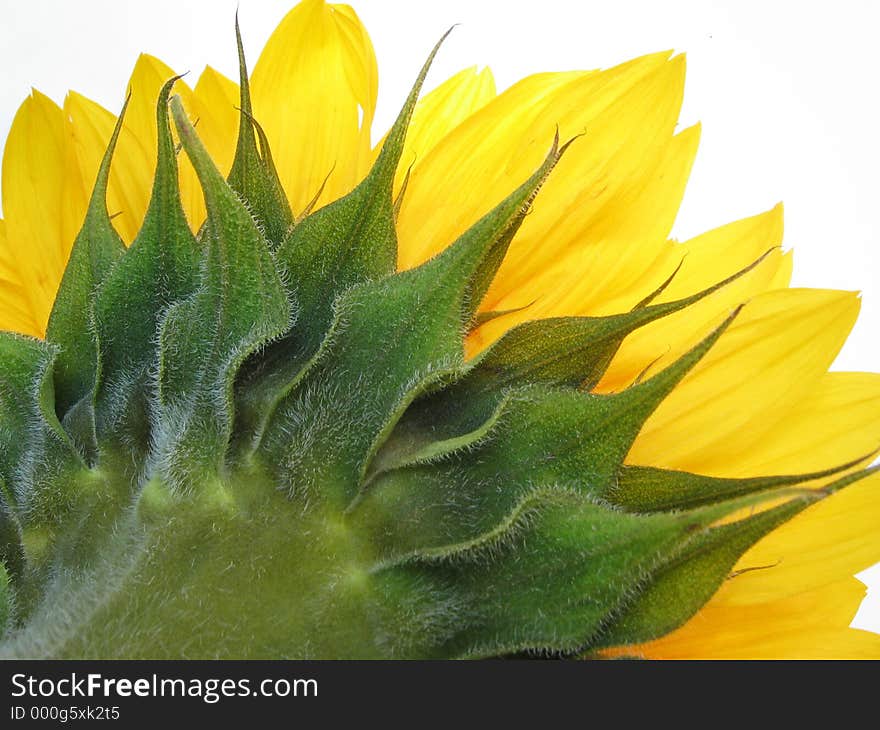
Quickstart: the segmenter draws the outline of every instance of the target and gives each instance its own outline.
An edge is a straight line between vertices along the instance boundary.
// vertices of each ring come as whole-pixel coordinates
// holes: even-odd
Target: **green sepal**
[[[616,483],[607,497],[617,505],[629,511],[642,512],[675,509],[685,509],[781,487],[792,486],[819,479],[830,477],[850,469],[870,458],[870,454],[828,469],[801,474],[762,476],[743,478],[724,478],[654,467],[625,465],[618,474]]]
[[[627,603],[591,646],[593,650],[648,641],[670,632],[682,625],[701,608],[727,579],[737,579],[730,572],[741,556],[760,539],[816,502],[876,472],[876,467],[848,475],[823,488],[805,492],[800,496],[741,520],[718,526],[694,538],[656,572],[635,599]],[[757,569],[772,570],[774,566],[757,566]]]
[[[11,623],[13,615],[13,597],[8,572],[0,562],[0,639],[2,639]]]
[[[265,239],[247,209],[217,170],[186,116],[178,97],[171,99],[171,109],[179,137],[196,170],[204,192],[207,211],[204,248],[197,291],[188,298],[171,306],[160,325],[159,408],[156,449],[160,467],[172,486],[186,490],[210,480],[222,472],[234,421],[233,382],[242,361],[268,342],[286,332],[292,319],[288,297]]]
[[[397,259],[397,241],[394,216],[393,185],[407,130],[419,93],[431,64],[445,35],[428,57],[370,172],[350,193],[300,220],[277,250],[278,261],[295,283],[294,294],[299,316],[286,337],[268,347],[259,359],[248,364],[239,387],[243,429],[260,433],[277,405],[302,378],[304,369],[310,364],[332,325],[336,297],[353,285],[379,279],[395,272]]]
[[[554,149],[558,148],[553,165],[544,168],[544,177],[534,185],[530,195],[522,204],[517,214],[511,221],[507,228],[500,234],[495,244],[483,260],[471,280],[465,308],[466,320],[469,328],[475,323],[477,316],[477,310],[496,275],[506,255],[512,241],[531,209],[535,199],[544,183],[552,171],[554,165],[564,154],[568,147],[576,141],[577,137],[570,139],[559,147],[559,132],[557,128],[553,144]]]
[[[699,301],[752,270],[764,260],[768,252],[744,269],[706,289],[688,297],[657,305],[647,306],[672,281],[672,276],[650,296],[638,304],[631,312],[603,317],[578,317],[552,318],[529,321],[515,327],[471,362],[456,382],[415,402],[403,416],[399,425],[390,436],[376,466],[385,469],[424,459],[426,454],[448,452],[456,443],[467,444],[488,427],[498,408],[506,390],[532,383],[576,387],[587,390],[598,382],[626,335],[651,322],[679,311]]]
[[[238,19],[236,14],[235,28],[238,53],[240,78],[240,114],[237,146],[231,169],[227,180],[231,188],[240,195],[271,246],[276,248],[288,234],[294,221],[291,209],[273,161],[266,136],[253,117],[248,75]],[[259,137],[260,147],[258,151],[255,129]]]
[[[167,81],[160,92],[157,104],[158,158],[150,202],[140,231],[132,244],[107,276],[98,291],[95,302],[95,325],[98,339],[100,376],[96,385],[95,406],[97,438],[102,441],[109,438],[124,442],[143,454],[149,447],[152,389],[151,374],[159,363],[155,333],[168,307],[192,294],[197,285],[201,252],[187,222],[180,198],[176,152],[170,129],[167,103],[176,77]]]
[[[532,490],[547,484],[559,484],[593,498],[604,498],[614,486],[615,478],[646,418],[717,340],[732,320],[732,316],[706,339],[664,371],[638,385],[612,395],[595,395],[568,388],[533,386],[511,393],[500,414],[493,414],[494,425],[458,451],[440,454],[437,462],[394,469],[374,477],[360,501],[350,509],[350,517],[366,526],[384,554],[401,554],[468,541],[493,531],[518,501]]]
[[[99,456],[99,451],[96,426],[96,419],[93,400],[93,390],[74,404],[64,415],[61,421],[63,429],[68,435],[86,463],[92,465],[97,463]]]
[[[499,530],[474,543],[431,555],[422,554],[378,568],[375,576],[391,599],[404,605],[419,596],[424,603],[407,607],[407,614],[436,614],[456,617],[447,628],[448,636],[430,636],[439,644],[426,647],[423,654],[448,657],[479,658],[522,651],[571,652],[578,650],[604,623],[622,600],[638,589],[646,574],[664,557],[675,551],[683,538],[705,528],[715,513],[634,515],[621,512],[582,494],[558,488],[536,490],[518,505]]]
[[[327,474],[329,478],[316,480],[342,486],[342,506],[354,497],[365,476],[369,462],[407,406],[429,386],[459,370],[463,364],[462,334],[469,318],[468,297],[473,279],[500,239],[560,157],[560,151],[554,143],[543,165],[522,185],[436,257],[414,269],[352,287],[336,299],[336,319],[323,355],[276,413],[267,430],[262,448],[290,484],[302,483],[305,475]],[[316,425],[328,430],[343,426],[345,432],[327,440],[328,454],[310,446]],[[312,461],[302,462],[303,453],[312,453]]]
[[[541,319],[524,322],[508,332],[478,358],[471,377],[487,381],[486,385],[496,388],[520,383],[537,382],[575,386],[590,390],[599,382],[626,336],[644,326],[695,304],[755,269],[769,255],[769,251],[743,269],[707,288],[687,297],[655,305],[649,304],[672,281],[672,276],[658,289],[629,312],[601,317],[566,317]]]
[[[107,208],[106,197],[112,157],[121,131],[129,97],[123,106],[100,166],[82,229],[76,237],[48,322],[46,339],[59,346],[55,374],[56,407],[60,418],[81,399],[88,397],[95,383],[97,367],[97,346],[92,317],[95,292],[113,265],[124,252],[125,245],[113,227]],[[87,448],[94,449],[94,444],[89,444]]]
[[[30,439],[34,416],[38,381],[48,368],[54,357],[55,349],[37,340],[6,332],[0,332],[0,482],[4,485],[9,504],[15,507],[21,499],[20,490],[17,486],[21,480],[21,466],[31,446]],[[57,423],[53,406],[51,417]]]
[[[9,574],[20,576],[24,567],[24,556],[20,524],[10,503],[10,493],[2,479],[0,479],[0,568],[5,567]]]
[[[57,418],[54,396],[54,376],[57,347],[47,342],[7,332],[0,332],[0,479],[4,484],[8,506],[23,530],[30,527],[62,524],[80,496],[71,480],[73,474],[85,468],[81,455]]]

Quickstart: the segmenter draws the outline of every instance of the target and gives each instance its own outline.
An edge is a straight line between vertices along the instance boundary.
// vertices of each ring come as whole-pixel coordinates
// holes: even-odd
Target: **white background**
[[[880,227],[877,217],[880,162],[877,30],[880,26],[880,3],[870,0],[791,0],[615,0],[607,3],[572,0],[355,0],[355,7],[373,37],[380,69],[380,97],[374,137],[386,130],[428,49],[451,23],[461,23],[441,52],[429,79],[428,88],[467,65],[490,65],[500,90],[533,71],[604,67],[647,52],[670,49],[688,53],[688,76],[681,126],[703,121],[701,146],[675,232],[680,240],[733,219],[760,212],[783,200],[786,206],[786,246],[795,248],[794,284],[864,291],[861,317],[834,369],[880,371],[880,350],[875,335],[880,329]],[[236,79],[233,18],[237,5],[251,68],[268,36],[295,0],[0,0],[0,139],[5,139],[15,111],[32,85],[59,102],[70,87],[117,111],[124,95],[128,77],[139,51],[151,52],[179,71],[191,70],[193,83],[206,63]],[[853,624],[880,632],[880,565],[860,576],[873,588]]]

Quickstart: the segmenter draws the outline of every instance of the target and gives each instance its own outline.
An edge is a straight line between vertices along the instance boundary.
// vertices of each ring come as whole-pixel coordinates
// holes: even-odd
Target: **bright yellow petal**
[[[750,571],[739,576],[722,598],[729,604],[759,603],[817,589],[866,569],[880,559],[880,476],[871,476],[812,506],[762,540],[739,560],[736,570],[768,565],[777,566],[771,569]]]
[[[573,80],[590,76],[583,72],[537,74],[521,80],[462,123],[430,151],[413,170],[398,220],[399,266],[404,269],[416,266],[447,246],[471,224],[525,179],[547,153],[557,121],[538,121],[542,111],[551,103],[555,93]],[[524,139],[538,122],[540,141],[533,139],[531,145]]]
[[[14,283],[18,284],[27,297],[30,314],[39,334],[43,332],[54,300],[56,286],[68,258],[61,237],[61,205],[64,181],[63,117],[62,110],[46,96],[34,90],[21,106],[14,118],[4,151],[2,167],[2,195],[5,220],[5,238],[0,253],[3,269],[15,275]]]
[[[584,116],[582,102],[577,113],[584,125],[585,137],[576,140],[544,187],[533,209],[514,241],[484,304],[489,309],[505,309],[518,302],[522,305],[540,296],[536,315],[613,311],[613,301],[651,272],[657,284],[666,276],[651,267],[664,248],[679,208],[699,140],[699,127],[691,128],[672,138],[683,95],[685,57],[677,56],[640,80],[606,107],[590,117]],[[578,280],[552,283],[552,270],[563,261],[577,266]],[[652,280],[650,287],[641,287],[636,301],[656,287]]]
[[[807,471],[817,471],[852,461],[880,449],[880,374],[831,372],[823,375],[812,384],[808,392],[792,404],[777,422],[768,422],[766,430],[756,429],[757,446],[736,454],[737,470],[743,474],[788,474]]]
[[[636,173],[593,215],[584,215],[578,220],[546,221],[544,231],[531,230],[531,219],[527,219],[524,234],[532,238],[533,256],[502,265],[497,285],[488,293],[483,309],[520,310],[489,322],[472,335],[468,344],[471,355],[502,335],[509,328],[525,320],[556,316],[597,315],[628,310],[657,288],[677,264],[676,253],[667,238],[680,204],[699,140],[699,128],[694,127],[670,138],[654,161],[646,160],[641,178]],[[558,250],[555,262],[543,261],[537,252],[545,247]]]
[[[656,641],[635,647],[622,647],[611,653],[659,659],[874,659],[880,657],[880,638],[877,634],[848,627],[865,593],[865,587],[855,578],[844,579],[818,590],[799,594],[775,601],[747,606],[728,607],[721,599],[746,573],[726,583],[711,601],[682,628]]]
[[[231,168],[234,156],[238,133],[240,94],[238,85],[210,67],[206,67],[195,86],[190,104],[192,119],[198,121],[197,129],[199,136],[218,168],[226,176]],[[193,229],[198,229],[206,216],[204,197],[191,163],[180,168],[182,201]]]
[[[93,101],[75,92],[70,92],[65,99],[65,195],[63,211],[63,237],[68,251],[82,226],[87,207],[100,163],[116,122],[116,116]],[[137,212],[144,204],[144,188],[148,183],[147,175],[138,167],[146,157],[140,151],[140,144],[129,128],[123,127],[111,169],[107,198],[108,210],[114,217],[114,226],[126,242],[130,243],[140,225],[143,210],[137,218]]]
[[[860,299],[853,293],[808,289],[783,289],[761,294],[747,305],[734,323],[698,365],[693,369],[647,421],[628,457],[629,462],[725,476],[743,475],[736,456],[759,448],[768,437],[769,427],[779,422],[791,406],[808,395],[818,379],[825,373],[848,335],[858,313]]]
[[[193,117],[199,120],[198,127],[199,137],[223,174],[227,174],[232,165],[237,139],[239,119],[240,92],[237,84],[208,65],[201,75],[193,91]]]
[[[41,336],[40,328],[34,322],[27,293],[19,283],[17,274],[9,268],[9,263],[0,259],[0,331],[12,331],[35,336]],[[5,252],[7,248],[6,231],[5,221],[0,220],[0,252]]]
[[[733,308],[778,285],[782,277],[790,271],[790,257],[775,249],[758,267],[699,303],[640,329],[626,339],[597,389],[602,392],[618,390],[630,383],[648,366],[665,367],[699,342],[721,318],[727,315]],[[672,282],[655,301],[659,303],[688,296],[707,288],[743,269],[782,242],[783,224],[781,205],[767,212],[723,226],[683,243],[669,245],[673,265],[682,265]],[[627,307],[618,305],[616,311],[626,311]]]
[[[488,67],[478,71],[476,66],[463,70],[448,79],[417,102],[408,130],[405,144],[396,178],[396,193],[410,168],[415,166],[449,133],[497,96],[494,79]],[[373,150],[373,161],[378,155],[385,138]]]
[[[299,213],[315,195],[325,178],[331,174],[320,202],[333,200],[351,189],[365,172],[371,156],[370,126],[374,115],[378,84],[378,74],[372,45],[366,32],[353,10],[345,5],[329,5],[320,0],[305,0],[288,13],[270,37],[253,71],[251,85],[255,116],[267,133],[280,178],[295,213]]]
[[[636,159],[653,158],[671,137],[681,99],[683,59],[669,59],[667,54],[653,54],[602,72],[535,75],[517,83],[460,125],[429,153],[413,173],[399,217],[400,265],[409,268],[444,248],[472,223],[527,178],[545,156],[557,126],[563,140],[584,133],[557,167],[510,252],[511,272],[526,259],[534,264],[556,261],[566,238],[536,247],[528,232],[547,231],[548,218],[572,220],[596,214],[621,186],[630,181]]]

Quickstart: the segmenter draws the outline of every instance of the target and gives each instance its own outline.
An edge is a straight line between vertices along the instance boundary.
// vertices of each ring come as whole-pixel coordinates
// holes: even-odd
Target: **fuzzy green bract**
[[[624,464],[644,421],[715,343],[737,312],[673,365],[612,395],[590,393],[629,332],[707,297],[730,280],[685,299],[655,305],[651,296],[630,312],[602,318],[559,318],[523,323],[472,361],[464,358],[464,336],[487,318],[476,311],[530,205],[552,204],[537,193],[566,148],[548,131],[548,156],[535,173],[441,253],[415,269],[398,272],[393,186],[409,121],[435,47],[370,173],[350,194],[316,211],[295,218],[279,183],[267,141],[251,108],[241,43],[241,125],[232,171],[225,181],[208,156],[168,80],[157,102],[158,158],[152,197],[141,231],[127,251],[113,229],[104,198],[120,117],[52,312],[46,342],[0,332],[0,655],[11,657],[104,658],[441,658],[522,655],[579,656],[661,635],[684,623],[713,594],[748,546],[807,506],[867,474],[852,464],[814,474],[730,480]],[[208,220],[195,237],[180,204],[172,126],[204,189]]]

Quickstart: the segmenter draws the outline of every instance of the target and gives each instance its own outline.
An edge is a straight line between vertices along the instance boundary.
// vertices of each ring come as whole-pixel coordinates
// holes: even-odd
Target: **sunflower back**
[[[625,337],[641,327],[694,304],[761,263],[688,298],[654,305],[662,287],[629,312],[612,316],[541,319],[520,324],[475,358],[465,358],[465,337],[501,312],[476,313],[510,244],[566,148],[548,129],[548,155],[534,173],[439,254],[415,268],[398,272],[393,188],[412,111],[438,45],[432,52],[369,174],[344,198],[294,217],[273,163],[268,140],[253,115],[240,37],[241,109],[236,155],[227,180],[215,167],[168,80],[157,101],[158,158],[151,200],[139,234],[128,250],[114,230],[106,205],[108,175],[124,112],[120,115],[54,305],[45,340],[0,333],[0,615],[6,627],[3,656],[219,658],[247,657],[354,658],[485,657],[527,652],[580,655],[662,636],[681,625],[708,600],[749,546],[807,506],[869,473],[847,464],[819,473],[727,480],[624,463],[645,420],[720,337],[738,311],[670,366],[615,393],[592,393]],[[178,143],[192,162],[204,193],[208,219],[197,235],[190,231],[178,190]],[[817,489],[798,485],[848,470],[849,474]]]

